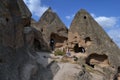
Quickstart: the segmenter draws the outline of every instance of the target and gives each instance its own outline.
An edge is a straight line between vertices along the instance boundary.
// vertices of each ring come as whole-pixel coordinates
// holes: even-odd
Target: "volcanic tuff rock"
[[[0,2],[0,80],[52,80],[53,76],[53,75],[58,71],[51,70],[53,66],[58,67],[56,63],[50,64],[52,65],[47,64],[45,65],[47,66],[49,65],[49,67],[44,67],[37,59],[39,56],[32,48],[32,46],[34,42],[34,31],[31,26],[30,28],[31,14],[30,12],[24,3],[23,0],[4,0]],[[46,63],[48,62],[47,58],[46,60],[45,58]],[[45,76],[46,73],[49,76]],[[52,73],[54,72],[54,74]]]
[[[46,51],[50,50],[46,40],[44,40],[44,35],[42,35],[42,32],[38,29],[39,27],[38,28],[38,23],[33,19],[31,17],[31,26],[34,33],[34,37],[33,46],[32,47],[36,50],[38,51],[42,50]]]
[[[82,10],[78,11],[78,12],[73,20],[68,34],[68,30],[56,14],[56,13],[51,10],[51,8],[48,9],[43,15],[39,21],[39,22],[34,21],[33,18],[31,21],[31,14],[30,12],[24,3],[23,0],[3,0],[0,4],[0,80],[53,80],[55,79],[60,80],[58,79],[71,80],[111,80],[119,78],[120,70],[120,57],[119,59],[120,53],[119,49],[116,45],[108,36],[105,32],[89,14],[89,13],[82,9]],[[43,50],[48,48],[50,38],[53,38],[57,44],[59,43],[59,45],[55,46],[59,46],[61,47],[65,45],[67,45],[63,43],[66,41],[68,47],[73,52],[76,44],[80,47],[78,51],[83,51],[83,53],[87,56],[80,56],[80,57],[76,63],[78,63],[79,64],[65,63],[56,63],[48,53],[44,52],[35,52],[36,48],[38,51],[38,49]],[[66,40],[68,39],[68,43]],[[33,27],[30,26],[32,25]],[[63,77],[60,76],[65,76]]]
[[[61,20],[60,19],[55,12],[54,13],[50,7],[47,11],[46,9],[46,12],[43,14],[38,22],[36,27],[35,28],[40,31],[41,31],[43,36],[44,36],[44,40],[48,43],[49,46],[49,42],[52,37],[54,39],[56,43],[63,43],[67,38],[67,34],[68,30]]]
[[[78,38],[81,40],[77,43],[80,43],[80,46],[82,46],[86,49],[86,53],[91,54],[106,55],[107,58],[108,56],[109,64],[112,66],[118,68],[116,67],[120,66],[120,60],[119,55],[120,57],[120,51],[116,44],[112,41],[112,40],[106,33],[102,28],[91,16],[88,12],[83,9],[79,10],[81,11],[78,11],[73,20],[71,24],[70,29],[68,35],[68,40],[70,41],[74,39],[74,38]],[[70,39],[69,36],[70,36],[69,34],[71,33],[79,35],[79,37],[75,36],[74,35],[73,39]],[[88,42],[90,43],[87,43]]]
[[[27,8],[26,5],[21,6],[23,7],[20,6],[24,3],[20,0],[18,0],[14,2],[14,1],[12,2],[8,0],[5,0],[1,2],[0,5],[0,9],[1,7],[0,12],[1,12],[0,15],[0,20],[1,24],[0,31],[0,44],[5,46],[7,47],[11,47],[18,48],[23,46],[24,44],[23,36],[23,32],[24,26],[26,26],[30,24],[30,20],[29,19],[31,16],[31,14]],[[18,8],[19,10],[19,11],[17,10]]]

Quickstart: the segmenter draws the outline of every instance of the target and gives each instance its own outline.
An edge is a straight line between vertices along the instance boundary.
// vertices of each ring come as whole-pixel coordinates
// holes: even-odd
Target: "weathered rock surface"
[[[38,30],[36,26],[37,26],[37,22],[33,19],[31,19],[31,24],[34,36],[33,41],[33,43],[32,47],[33,47],[35,51],[46,50],[48,50],[48,46],[46,42],[44,41],[43,36],[41,32],[41,31]]]
[[[34,28],[33,30],[31,26],[30,28],[31,14],[30,12],[24,3],[23,0],[11,0],[13,1],[7,0],[2,0],[4,1],[0,2],[0,80],[52,80],[54,75],[57,71],[51,70],[52,69],[55,67],[57,68],[57,64],[56,63],[52,63],[50,66],[48,63],[49,67],[45,67],[37,61],[37,59],[39,56],[32,48],[32,47],[34,44]],[[46,58],[46,62],[48,61]],[[40,39],[42,39],[41,37]],[[47,75],[49,76],[46,76]]]
[[[99,25],[95,21],[89,14],[89,13],[82,9],[82,10],[78,11],[72,23],[68,34],[68,30],[66,27],[55,13],[49,8],[43,15],[39,21],[39,22],[34,21],[36,20],[31,19],[31,14],[30,12],[24,3],[23,0],[5,0],[0,3],[0,80],[117,80],[118,77],[119,79],[120,71],[120,57],[119,59],[120,53],[119,49],[116,45],[109,37]],[[79,58],[77,62],[75,62],[79,64],[63,63],[64,62],[60,63],[55,62],[53,58],[50,55],[50,53],[40,52],[36,52],[34,51],[49,50],[49,42],[52,37],[55,40],[56,44],[56,48],[59,48],[67,45],[68,49],[69,47],[71,51],[77,50],[75,46],[77,44],[81,53],[85,53],[80,58],[77,56]],[[73,57],[68,57],[71,58]]]
[[[98,23],[92,18],[88,12],[83,9],[79,10],[81,11],[78,11],[73,20],[70,27],[69,33],[68,33],[68,41],[71,41],[75,44],[73,41],[75,41],[74,38],[76,39],[76,43],[85,48],[86,53],[91,54],[95,54],[106,55],[108,58],[109,63],[112,67],[116,67],[116,69],[119,65],[120,67],[120,61],[119,63],[120,59],[119,57],[120,55],[120,51],[116,44],[112,41],[112,40],[106,33]],[[70,38],[69,36],[71,36],[71,33],[73,34],[77,34],[72,36],[74,37],[71,40],[71,37]]]
[[[54,13],[50,7],[41,17],[39,21],[35,24],[33,24],[33,28],[34,27],[42,33],[44,40],[44,41],[48,42],[47,43],[49,47],[49,43],[51,38],[54,39],[55,43],[61,44],[63,46],[64,41],[67,40],[67,34],[68,30],[61,20],[60,19],[55,12]],[[59,46],[57,44],[54,46]]]
[[[53,80],[75,80],[77,75],[78,73],[79,75],[79,73],[82,69],[80,68],[82,67],[77,64],[65,63],[59,63],[60,69],[56,75],[55,75]]]

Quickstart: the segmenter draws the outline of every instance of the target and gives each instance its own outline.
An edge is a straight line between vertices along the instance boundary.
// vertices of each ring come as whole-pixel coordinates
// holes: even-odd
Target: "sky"
[[[24,0],[25,4],[27,5],[30,10],[32,14],[32,18],[33,18],[37,21],[38,21],[44,12],[50,7],[51,7],[54,12],[56,12],[64,24],[69,28],[70,25],[75,15],[80,9],[84,9],[90,13],[93,17],[103,28],[107,33],[119,47],[120,49],[120,0]]]

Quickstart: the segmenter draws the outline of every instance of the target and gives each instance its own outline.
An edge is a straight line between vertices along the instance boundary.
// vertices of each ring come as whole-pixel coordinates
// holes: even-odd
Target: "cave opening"
[[[109,63],[108,56],[104,54],[103,55],[99,55],[99,54],[94,53],[90,55],[86,58],[86,64],[87,64],[92,67],[94,68],[95,65],[100,65],[98,66],[104,67],[109,66]]]
[[[85,53],[85,48],[83,47],[79,47],[78,43],[76,43],[74,47],[74,52],[79,53],[77,52]]]
[[[7,23],[9,20],[7,17],[6,19]]]
[[[85,48],[83,47],[79,47],[79,52],[84,53],[85,53]]]
[[[91,41],[90,37],[87,37],[84,39],[85,41],[86,44],[88,41]]]
[[[0,63],[3,63],[4,62],[3,59],[0,59]]]
[[[50,41],[52,38],[54,41],[54,46],[55,48],[59,48],[63,46],[64,41],[68,40],[67,39],[67,37],[61,36],[59,34],[55,33],[51,33],[50,37]]]
[[[35,39],[34,40],[34,49],[37,51],[41,50],[41,45],[39,40]]]
[[[84,20],[85,19],[88,17],[84,16]]]
[[[41,32],[43,32],[43,28],[41,28]]]

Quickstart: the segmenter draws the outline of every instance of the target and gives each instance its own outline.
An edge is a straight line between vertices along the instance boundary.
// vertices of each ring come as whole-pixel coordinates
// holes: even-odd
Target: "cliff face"
[[[6,0],[0,3],[1,6],[0,9],[0,16],[1,20],[0,18],[1,21],[0,26],[1,24],[0,31],[1,36],[0,39],[1,39],[0,42],[1,45],[8,47],[16,48],[23,47],[24,43],[23,34],[24,36],[23,31],[25,25],[30,25],[30,21],[29,19],[31,16],[31,14],[25,5],[21,0],[14,1],[12,2],[8,0]],[[26,22],[23,21],[26,19]],[[27,12],[22,11],[24,10]]]
[[[108,56],[109,61],[110,65],[115,66],[113,67],[117,67],[120,66],[119,64],[120,64],[118,61],[120,60],[119,58],[120,54],[119,48],[117,46],[110,38],[102,28],[91,16],[88,12],[83,9],[79,10],[81,11],[78,11],[73,20],[71,24],[70,29],[68,35],[68,39],[70,43],[75,37],[78,44],[86,49],[86,53],[90,54],[94,54],[94,53],[102,55],[104,54]],[[73,35],[71,39],[71,34]]]
[[[2,0],[4,1],[0,2],[0,80],[49,80],[47,79],[52,80],[53,76],[53,70],[51,70],[51,66],[52,64],[48,67],[47,68],[48,64],[49,66],[47,58],[43,61],[46,62],[46,66],[41,65],[42,62],[39,62],[41,61],[41,57],[38,61],[39,56],[38,55],[34,50],[32,47],[34,45],[35,39],[34,41],[35,35],[34,37],[34,32],[37,32],[30,26],[31,20],[31,14],[30,12],[24,3],[23,0],[11,0],[13,1],[7,0]],[[49,76],[46,77],[44,74],[48,74]],[[57,68],[57,64],[55,63],[54,64]],[[54,73],[55,75],[55,72]]]

